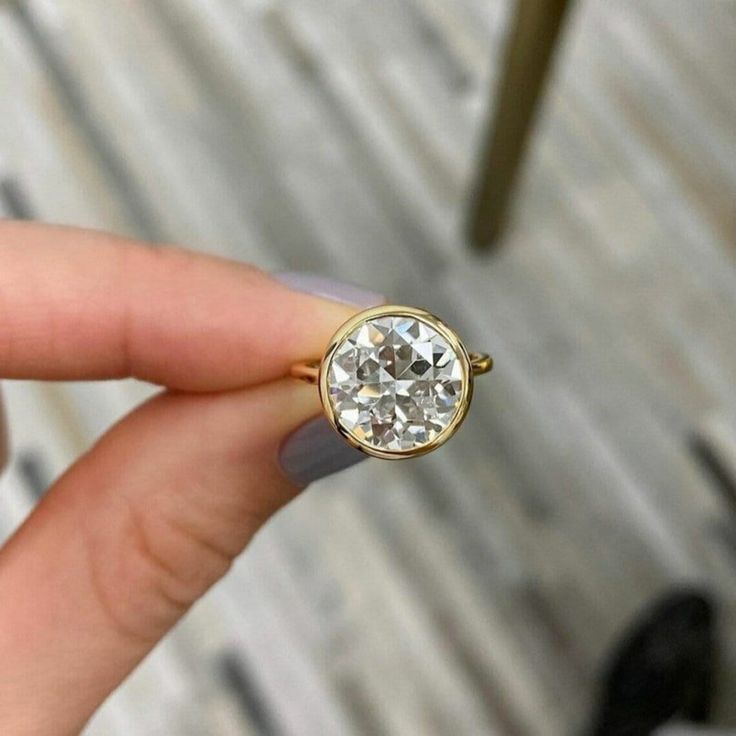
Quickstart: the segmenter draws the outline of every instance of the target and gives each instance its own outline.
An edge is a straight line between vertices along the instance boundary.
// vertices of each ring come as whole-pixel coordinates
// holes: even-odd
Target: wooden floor
[[[440,452],[407,464],[368,463],[317,484],[269,525],[235,567],[108,703],[88,729],[89,736],[384,735],[398,736],[559,735],[575,733],[590,713],[601,663],[625,626],[661,591],[692,582],[714,591],[722,610],[721,724],[736,726],[736,499],[725,492],[736,465],[736,4],[715,0],[581,0],[573,12],[503,248],[490,258],[471,255],[459,235],[472,161],[496,73],[510,4],[499,0],[67,0],[15,0],[0,4],[0,160],[4,214],[98,227],[228,255],[268,268],[317,271],[382,290],[397,301],[430,308],[458,327],[469,343],[492,351],[498,368],[478,386],[471,415],[458,438]],[[100,385],[5,384],[17,456],[0,489],[0,535],[7,536],[65,464],[150,389],[128,382]]]

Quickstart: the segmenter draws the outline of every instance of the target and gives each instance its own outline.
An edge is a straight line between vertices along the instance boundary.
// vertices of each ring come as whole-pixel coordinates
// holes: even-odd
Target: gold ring
[[[292,376],[317,385],[326,417],[335,430],[352,446],[370,455],[386,459],[399,459],[421,455],[437,448],[454,434],[467,414],[472,396],[474,376],[490,371],[493,365],[492,357],[483,353],[469,353],[456,333],[437,317],[422,309],[386,304],[360,312],[342,325],[332,337],[323,358],[294,365],[290,372]]]

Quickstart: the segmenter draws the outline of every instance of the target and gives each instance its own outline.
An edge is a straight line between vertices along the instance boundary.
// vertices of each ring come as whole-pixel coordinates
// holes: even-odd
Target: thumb
[[[320,409],[315,387],[287,379],[243,391],[196,395],[164,393],[144,405],[112,429],[101,441],[57,482],[34,513],[0,553],[0,732],[20,734],[76,733],[105,698],[182,615],[226,570],[266,518],[299,491],[279,465],[278,451],[284,437]]]

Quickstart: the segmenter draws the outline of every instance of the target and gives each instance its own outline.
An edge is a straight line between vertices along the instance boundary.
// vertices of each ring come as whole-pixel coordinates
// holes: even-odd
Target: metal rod
[[[502,234],[507,218],[510,198],[526,145],[565,12],[571,0],[517,0],[517,7],[505,53],[504,67],[498,83],[493,115],[488,125],[478,158],[474,181],[471,188],[467,221],[467,235],[471,244],[477,248],[488,249]]]

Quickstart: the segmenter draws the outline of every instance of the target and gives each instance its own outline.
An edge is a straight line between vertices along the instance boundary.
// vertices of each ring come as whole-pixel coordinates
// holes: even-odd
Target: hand
[[[167,388],[121,421],[56,482],[30,517],[0,551],[0,733],[12,736],[77,734],[92,713],[183,614],[221,576],[267,518],[297,494],[299,487],[279,465],[279,449],[284,439],[321,410],[315,388],[286,377],[291,363],[321,354],[330,335],[356,308],[294,291],[253,268],[168,247],[153,248],[94,232],[7,222],[0,225],[0,377],[61,380],[136,377]]]

